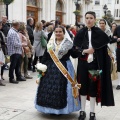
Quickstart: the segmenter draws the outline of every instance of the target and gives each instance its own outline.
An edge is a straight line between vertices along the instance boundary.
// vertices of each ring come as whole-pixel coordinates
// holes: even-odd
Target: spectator
[[[28,74],[28,59],[30,55],[31,57],[32,46],[29,39],[25,24],[23,22],[20,24],[19,33],[22,43],[24,43],[28,45],[24,47],[23,48],[23,54],[22,65],[24,65],[20,67],[22,68],[24,73],[24,77],[27,79],[31,79],[33,78],[29,75]]]
[[[1,68],[5,62],[5,58],[2,50],[2,45],[4,45],[5,44],[3,36],[4,36],[3,32],[1,30],[2,26],[2,22],[0,20],[0,71],[3,71],[1,69]],[[2,82],[3,78],[3,74],[1,74],[0,77],[0,86],[4,86],[6,85]],[[2,72],[1,72],[1,73],[2,73]]]
[[[71,30],[74,35],[75,37],[77,33],[76,29],[76,26],[72,26],[71,29]]]
[[[20,26],[20,23],[19,22],[14,20],[12,23],[12,28],[9,30],[8,35],[7,44],[8,50],[8,54],[10,57],[10,62],[11,62],[9,70],[9,82],[14,84],[18,84],[18,81],[22,81],[26,81],[26,80],[21,74],[20,68],[22,59],[22,47],[27,45],[23,44],[22,45],[18,32],[18,30]],[[15,70],[16,77],[17,79],[16,78],[17,81],[15,81],[14,76],[14,71]]]
[[[41,36],[44,36],[47,40],[47,37],[42,29],[42,22],[37,22],[35,26],[34,35],[34,44],[33,45],[35,49],[35,51],[33,63],[33,72],[35,72],[35,66],[37,62],[38,58],[39,59],[39,63],[40,62],[44,53],[45,49],[46,48],[42,47],[41,42]]]
[[[52,35],[54,28],[54,26],[53,25],[49,25],[47,29],[48,33],[48,37],[47,41],[49,41],[49,40]]]
[[[4,33],[5,37],[7,37],[8,32],[10,28],[9,24],[7,22],[7,16],[2,16],[2,32]]]
[[[5,56],[7,53],[7,49],[5,41],[5,37],[2,31],[1,32],[2,26],[2,21],[0,21],[0,45]],[[4,63],[1,67],[1,79],[4,80],[3,76],[4,70],[6,66]]]
[[[41,20],[43,26],[43,30],[45,30],[46,26],[46,21],[45,20]]]
[[[80,24],[79,26],[79,30],[85,27],[85,24]]]
[[[30,41],[33,46],[34,37],[33,34],[34,27],[33,29],[34,22],[33,18],[28,18],[27,23],[27,29]],[[32,66],[32,55],[29,59],[28,66],[28,70],[31,70],[32,69],[31,64]]]

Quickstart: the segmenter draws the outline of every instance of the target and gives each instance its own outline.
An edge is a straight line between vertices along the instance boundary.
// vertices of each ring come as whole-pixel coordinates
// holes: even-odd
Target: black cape
[[[92,31],[91,40],[92,45],[95,50],[96,55],[97,55],[98,62],[100,69],[102,69],[103,73],[102,71],[101,82],[101,106],[114,106],[114,101],[112,85],[111,79],[110,66],[110,59],[108,55],[107,48],[107,44],[108,44],[110,40],[108,36],[100,29],[97,27],[92,27],[91,30]],[[78,56],[79,57],[83,56],[82,55],[82,50],[85,49],[84,46],[85,43],[86,45],[86,39],[88,39],[88,28],[86,27],[82,29],[81,29],[77,34],[74,40],[74,49],[76,49]],[[77,50],[76,48],[77,46]],[[79,65],[79,62],[78,63]],[[78,69],[79,71],[79,68]]]

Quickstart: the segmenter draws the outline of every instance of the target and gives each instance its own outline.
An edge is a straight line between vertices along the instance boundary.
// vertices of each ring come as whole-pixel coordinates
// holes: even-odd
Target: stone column
[[[5,16],[5,7],[4,3],[0,2],[0,20],[4,14]]]

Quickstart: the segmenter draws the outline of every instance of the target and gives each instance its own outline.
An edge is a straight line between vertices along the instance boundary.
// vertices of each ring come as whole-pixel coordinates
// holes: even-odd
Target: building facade
[[[8,6],[9,12],[8,17],[10,21],[15,20],[13,19],[18,19],[18,20],[26,22],[26,19],[29,17],[34,17],[32,18],[36,21],[35,22],[42,19],[47,21],[59,19],[62,23],[69,24],[74,24],[75,22],[75,16],[73,12],[75,9],[75,7],[74,0],[13,0],[15,1]],[[5,5],[1,4],[0,11],[0,18],[3,15],[5,15]]]
[[[76,0],[14,0],[14,2],[13,3],[9,5],[9,16],[8,16],[10,21],[17,19],[21,21],[26,22],[26,19],[29,17],[34,17],[32,18],[36,21],[45,20],[47,21],[59,19],[62,23],[69,24],[75,24],[75,14],[72,12],[76,10],[76,7],[74,1]],[[102,18],[104,15],[103,6],[106,4],[109,11],[110,9],[111,13],[114,17],[116,22],[119,23],[120,23],[120,0],[80,0],[80,16],[78,16],[78,22],[84,22],[85,20],[84,15],[87,11],[91,10],[96,12],[97,18],[98,19]],[[3,15],[5,15],[5,5],[2,3],[0,3],[0,17]]]
[[[90,5],[89,10],[95,11],[96,13],[97,19],[98,19],[102,18],[105,14],[103,8],[105,4],[106,4],[109,11],[111,11],[111,15],[114,17],[114,21],[119,24],[120,24],[120,0],[92,0],[92,3],[90,3],[89,7]]]

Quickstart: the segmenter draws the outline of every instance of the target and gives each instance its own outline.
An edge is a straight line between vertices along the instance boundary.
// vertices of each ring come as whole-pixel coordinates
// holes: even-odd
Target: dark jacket
[[[91,40],[92,45],[95,51],[96,57],[97,55],[97,60],[99,67],[102,71],[100,86],[101,86],[100,90],[101,96],[100,95],[101,99],[101,106],[114,106],[114,101],[112,85],[111,79],[110,66],[110,61],[107,50],[107,45],[110,41],[109,37],[100,29],[97,27],[92,27],[91,30],[92,31]],[[82,55],[82,52],[83,50],[88,48],[88,28],[86,27],[82,29],[81,29],[76,36],[74,40],[74,48],[76,51],[76,55],[77,53],[79,58],[83,57],[84,59],[84,55]],[[80,69],[82,68],[78,68],[78,72],[79,70]],[[78,63],[79,65],[79,62]]]
[[[68,33],[71,39],[73,39],[73,35],[71,34],[69,30],[67,30]]]
[[[31,42],[32,46],[33,44],[34,39],[33,30],[33,26],[30,25],[30,19],[28,19],[27,22],[27,27],[26,27],[28,32],[29,38]]]
[[[5,42],[5,37],[2,31],[0,29],[0,47],[1,47],[4,54],[5,55],[7,55],[7,48]]]
[[[10,28],[10,26],[6,23],[7,24],[2,24],[2,29],[1,30],[4,34],[6,38],[8,33],[8,32]]]
[[[120,38],[120,25],[118,26],[117,27],[114,32],[113,34],[112,43],[113,43],[117,42],[117,46],[118,45],[120,45],[120,42],[118,42],[117,41],[117,39],[118,38]],[[113,37],[116,36],[117,36],[117,38],[116,38]]]
[[[49,41],[53,33],[54,32],[50,32],[48,35],[48,37],[47,41]]]

